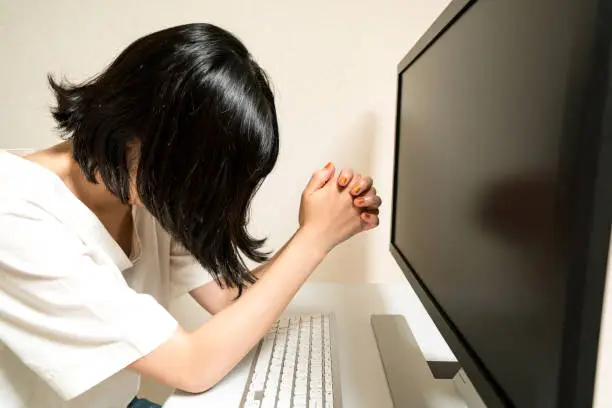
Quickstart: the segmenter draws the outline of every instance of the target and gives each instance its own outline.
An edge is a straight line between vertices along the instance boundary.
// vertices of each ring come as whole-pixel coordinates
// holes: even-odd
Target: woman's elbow
[[[184,385],[177,387],[181,390],[192,394],[197,394],[205,392],[211,389],[215,384],[211,384],[207,382],[202,382],[195,380],[185,381]]]
[[[210,364],[201,364],[202,359],[193,359],[188,369],[184,371],[180,379],[180,385],[177,385],[178,388],[189,393],[196,394],[206,392],[218,384],[222,380],[223,376],[219,375],[213,367],[214,365],[210,359],[206,359]]]
[[[221,379],[214,379],[207,375],[198,375],[194,373],[194,374],[186,378],[182,378],[179,385],[176,387],[183,391],[194,394],[197,394],[205,392],[209,390],[219,383]]]

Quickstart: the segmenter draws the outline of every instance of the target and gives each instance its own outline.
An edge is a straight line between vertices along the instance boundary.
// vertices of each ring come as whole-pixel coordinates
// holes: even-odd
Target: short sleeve
[[[59,221],[33,206],[23,212],[0,215],[0,341],[4,343],[32,370],[45,380],[65,401],[76,397],[155,349],[170,337],[177,327],[177,323],[166,310],[149,295],[136,293],[126,283],[120,271],[100,248],[87,246],[81,239]]]
[[[171,291],[171,296],[175,298],[180,296],[207,283],[211,282],[213,279],[212,275],[179,243],[172,239],[171,245],[170,268],[170,276],[172,288]]]

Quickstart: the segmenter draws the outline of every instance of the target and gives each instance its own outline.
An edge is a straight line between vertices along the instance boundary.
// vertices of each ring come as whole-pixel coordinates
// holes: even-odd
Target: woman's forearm
[[[292,240],[292,238],[286,243],[267,261],[258,266],[252,270],[252,272],[258,280],[266,273],[269,268],[269,266],[273,264],[278,257],[284,252],[288,245]],[[232,297],[232,299],[236,299],[238,292],[236,288],[231,291],[235,292],[235,296]],[[253,286],[251,285],[243,290],[243,294]]]
[[[289,242],[291,242],[291,239],[286,243],[267,261],[258,266],[251,271],[258,279],[262,277],[265,273],[272,262],[280,256],[286,248]],[[248,290],[248,288],[245,289]]]
[[[317,247],[315,241],[305,232],[299,231],[267,265],[265,273],[256,284],[247,291],[236,301],[213,317],[189,335],[193,360],[192,369],[192,377],[199,381],[193,386],[197,389],[206,389],[220,380],[239,362],[269,329],[305,281],[324,258],[325,251]]]

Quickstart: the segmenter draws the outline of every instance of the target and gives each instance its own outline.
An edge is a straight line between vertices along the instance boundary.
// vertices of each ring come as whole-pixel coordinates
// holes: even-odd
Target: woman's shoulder
[[[29,161],[5,151],[0,151],[0,218],[20,218],[24,220],[47,220],[56,222],[74,217],[74,213],[70,216],[69,205],[70,195],[66,193],[67,188],[56,175],[41,167]]]
[[[52,174],[46,170],[27,160],[5,151],[0,151],[0,202],[12,201],[40,199],[54,190],[54,185],[55,181]]]

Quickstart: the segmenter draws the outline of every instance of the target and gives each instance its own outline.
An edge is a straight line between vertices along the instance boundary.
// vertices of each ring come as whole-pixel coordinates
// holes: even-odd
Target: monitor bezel
[[[582,16],[576,24],[582,24],[573,44],[571,74],[568,80],[562,141],[565,147],[560,153],[560,171],[572,172],[571,185],[581,194],[575,194],[571,230],[577,247],[571,257],[566,292],[572,295],[572,301],[567,301],[557,402],[558,406],[577,408],[591,405],[595,379],[599,334],[612,216],[612,89],[610,85],[610,38],[612,23],[612,11],[605,7],[605,0],[577,0],[576,9]],[[482,398],[489,408],[514,406],[510,398],[492,376],[415,272],[394,243],[396,202],[399,133],[402,75],[449,28],[479,0],[453,0],[398,65],[397,80],[392,215],[390,249],[392,255]],[[580,160],[572,159],[576,154],[573,149],[579,145],[581,149]],[[584,142],[586,126],[591,137],[588,142]],[[585,70],[594,74],[585,81]],[[593,29],[585,29],[585,22],[590,22]]]

